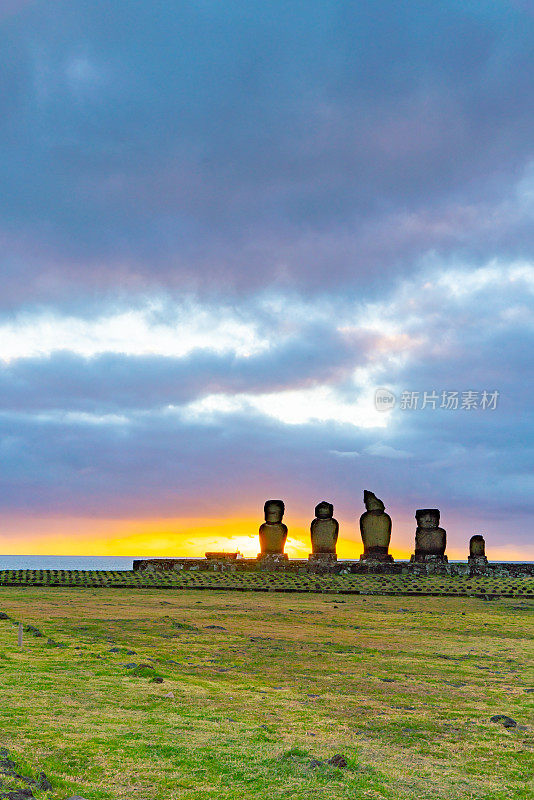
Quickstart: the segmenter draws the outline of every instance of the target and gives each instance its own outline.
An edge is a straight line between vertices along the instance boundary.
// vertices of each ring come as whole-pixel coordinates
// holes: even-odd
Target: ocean
[[[49,570],[132,570],[133,564],[133,557],[123,557],[61,556],[39,555],[0,555],[0,570],[38,569]]]

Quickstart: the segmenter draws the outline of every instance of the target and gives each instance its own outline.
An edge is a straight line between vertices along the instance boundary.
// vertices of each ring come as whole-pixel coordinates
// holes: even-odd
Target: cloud
[[[209,350],[216,353],[231,352],[238,356],[247,356],[266,347],[268,343],[259,336],[253,320],[240,320],[238,315],[220,306],[216,308],[203,307],[185,299],[173,309],[172,318],[165,314],[165,307],[156,301],[145,303],[139,308],[124,308],[88,320],[79,317],[55,315],[49,312],[23,313],[0,324],[1,351],[0,356],[5,361],[23,357],[45,356],[60,350],[66,350],[81,356],[89,357],[108,352],[139,356],[150,354],[171,357],[182,357],[196,350]]]
[[[399,459],[411,458],[413,454],[403,450],[398,450],[388,445],[377,443],[366,448],[364,452],[370,456],[376,456],[384,458]]]
[[[29,5],[24,14],[13,17],[1,72],[7,112],[0,141],[8,156],[3,163],[0,231],[5,247],[3,304],[25,301],[64,302],[85,292],[135,291],[254,292],[268,284],[318,293],[328,284],[344,289],[363,279],[368,290],[409,271],[424,253],[463,254],[471,261],[487,261],[491,255],[517,259],[532,252],[531,209],[516,192],[529,176],[533,123],[529,108],[533,18],[518,7],[498,10],[486,3],[475,7],[387,3],[379,13],[366,3],[349,8],[336,2],[310,2],[300,11],[275,2],[262,14],[240,2],[191,4],[163,8],[156,16],[150,3],[95,5],[59,2]]]
[[[349,512],[363,480],[383,493],[393,507],[434,505],[497,515],[507,508],[514,517],[532,507],[528,476],[532,457],[529,389],[530,317],[520,312],[532,287],[529,265],[492,263],[483,270],[468,272],[462,284],[459,268],[428,269],[398,284],[387,297],[366,304],[328,300],[294,302],[293,296],[257,296],[248,309],[262,347],[249,354],[197,348],[175,357],[160,354],[128,355],[114,352],[91,355],[56,350],[42,357],[13,358],[0,372],[2,444],[7,471],[3,494],[6,510],[67,508],[71,513],[80,508],[91,514],[164,513],[215,514],[228,496],[237,505],[273,492],[290,497],[297,508],[305,508],[310,496],[330,494]],[[495,410],[402,409],[400,403],[388,414],[374,410],[374,387],[385,385],[399,391],[500,390],[499,404]],[[149,341],[166,348],[167,338],[154,335],[160,330],[161,315],[144,317]],[[175,309],[165,306],[165,320],[175,320]],[[214,313],[199,306],[201,320]]]
[[[9,4],[1,23],[9,34],[0,61],[0,90],[4,102],[0,133],[0,242],[3,254],[0,308],[0,449],[5,469],[0,488],[0,508],[6,513],[121,515],[224,515],[261,506],[266,495],[284,496],[305,517],[317,497],[330,496],[349,519],[360,506],[362,485],[371,486],[412,532],[413,508],[436,504],[467,529],[478,520],[519,547],[527,538],[526,514],[531,513],[531,415],[534,174],[532,92],[534,18],[520,2],[502,9],[497,4],[358,3],[311,0],[300,8],[274,1],[266,11],[237,0],[166,5],[60,2]],[[428,409],[375,411],[374,388],[387,386],[399,399],[403,391],[500,391],[495,411]]]

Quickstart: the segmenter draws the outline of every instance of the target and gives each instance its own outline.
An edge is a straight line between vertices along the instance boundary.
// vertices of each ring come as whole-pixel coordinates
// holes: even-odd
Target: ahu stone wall
[[[171,558],[134,560],[133,569],[140,572],[193,571],[234,572],[283,571],[299,574],[363,574],[418,575],[445,574],[455,576],[492,575],[496,577],[534,576],[534,564],[526,562],[488,562],[474,563],[471,558],[466,562],[444,562],[440,560],[420,562],[414,561],[403,561],[389,562],[353,560],[322,561],[281,558],[258,558],[227,559],[223,558]]]

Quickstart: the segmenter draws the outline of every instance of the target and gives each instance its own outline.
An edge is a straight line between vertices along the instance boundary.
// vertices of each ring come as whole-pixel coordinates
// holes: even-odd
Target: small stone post
[[[19,621],[18,628],[18,643],[19,647],[23,647],[23,624]]]
[[[482,535],[478,534],[471,537],[469,544],[469,552],[468,563],[471,567],[482,568],[488,564],[488,560],[485,554],[485,541]]]

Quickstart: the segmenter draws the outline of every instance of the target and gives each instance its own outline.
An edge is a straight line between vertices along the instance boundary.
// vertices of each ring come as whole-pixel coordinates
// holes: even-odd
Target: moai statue
[[[266,556],[273,557],[277,556],[280,559],[288,559],[284,552],[284,547],[287,537],[288,530],[286,525],[282,521],[285,508],[283,500],[267,500],[264,506],[265,522],[259,527],[259,535],[261,552],[258,556],[259,559]]]
[[[388,552],[391,535],[392,522],[390,517],[385,511],[385,504],[368,490],[364,490],[364,502],[366,510],[360,518],[360,529],[365,552],[359,558],[363,561],[393,562],[393,558]]]
[[[468,563],[473,566],[482,566],[487,564],[488,560],[485,554],[485,541],[483,536],[479,534],[471,537],[469,544],[469,552]]]
[[[446,532],[443,528],[439,527],[440,513],[438,509],[420,509],[415,512],[415,517],[418,523],[416,531],[415,542],[415,553],[411,558],[411,562],[447,562],[448,558],[445,555],[446,543]]]
[[[311,533],[312,553],[308,558],[312,561],[337,561],[336,548],[339,529],[339,524],[337,520],[333,518],[333,504],[322,500],[315,508],[315,513],[316,517],[312,522],[310,527]]]

